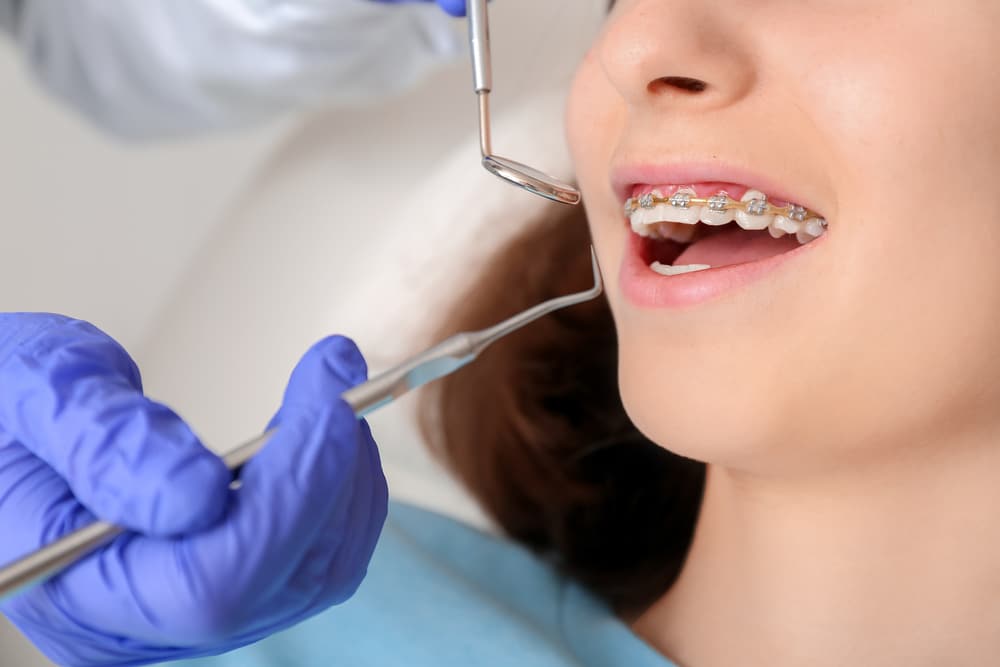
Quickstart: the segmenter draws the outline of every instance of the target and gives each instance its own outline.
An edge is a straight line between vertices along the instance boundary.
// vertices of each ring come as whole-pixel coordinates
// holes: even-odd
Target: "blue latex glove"
[[[0,563],[6,563],[94,519],[94,515],[143,533],[125,535],[52,581],[5,602],[0,608],[49,658],[66,665],[133,665],[223,652],[255,641],[349,598],[363,578],[386,515],[387,491],[376,448],[366,424],[358,421],[339,394],[366,378],[365,362],[352,342],[339,336],[325,339],[312,348],[293,371],[281,409],[271,424],[279,427],[270,444],[243,468],[241,490],[229,490],[230,473],[173,412],[143,396],[137,367],[119,345],[88,323],[52,315],[0,313]]]
[[[449,14],[456,17],[461,17],[466,15],[466,0],[375,0],[373,1],[391,4],[396,4],[420,1],[434,1]]]

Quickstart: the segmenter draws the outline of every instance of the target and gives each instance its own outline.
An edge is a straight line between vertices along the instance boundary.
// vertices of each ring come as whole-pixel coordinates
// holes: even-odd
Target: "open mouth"
[[[692,185],[636,185],[625,205],[625,212],[634,233],[642,237],[639,250],[642,261],[655,273],[670,276],[760,261],[795,250],[823,236],[827,230],[827,221],[818,213],[795,203],[769,199],[765,193],[733,183],[701,183]]]

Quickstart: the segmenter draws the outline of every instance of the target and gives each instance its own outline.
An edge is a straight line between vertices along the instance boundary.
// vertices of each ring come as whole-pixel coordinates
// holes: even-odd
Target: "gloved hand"
[[[0,563],[6,563],[98,517],[130,528],[142,534],[126,534],[50,582],[4,602],[0,608],[49,658],[66,665],[129,665],[219,653],[250,643],[351,597],[363,578],[386,515],[387,491],[374,440],[338,395],[366,377],[365,362],[352,342],[342,337],[329,337],[310,349],[293,372],[282,405],[272,424],[279,428],[270,443],[242,469],[242,489],[229,489],[230,473],[173,412],[143,396],[137,367],[119,345],[88,323],[52,315],[0,313]]]
[[[439,6],[452,16],[461,17],[466,15],[466,0],[374,0],[377,2],[381,2],[389,4],[395,4],[418,1],[436,1]]]

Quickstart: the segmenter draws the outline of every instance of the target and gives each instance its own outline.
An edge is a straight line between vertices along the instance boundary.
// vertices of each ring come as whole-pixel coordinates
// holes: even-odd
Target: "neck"
[[[766,479],[716,467],[709,468],[702,509],[687,563],[674,587],[635,622],[635,631],[683,667],[710,667],[734,665],[887,665],[994,664],[1000,645],[1000,447],[966,442],[943,448],[902,453],[897,460],[819,479]]]

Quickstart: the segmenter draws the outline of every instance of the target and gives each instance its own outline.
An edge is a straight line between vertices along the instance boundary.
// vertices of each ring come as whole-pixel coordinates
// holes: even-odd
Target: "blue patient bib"
[[[468,667],[472,666],[563,667],[605,667],[612,664],[633,667],[677,667],[641,640],[600,601],[522,547],[437,514],[404,504],[394,503],[364,583],[352,599],[290,629],[248,647],[219,656],[179,663],[193,667]]]

